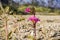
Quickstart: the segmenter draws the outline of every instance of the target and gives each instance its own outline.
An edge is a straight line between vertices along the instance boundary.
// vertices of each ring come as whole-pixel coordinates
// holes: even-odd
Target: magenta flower
[[[34,23],[38,23],[36,22],[40,21],[37,17],[33,15],[34,16],[32,16],[28,19]]]
[[[26,8],[25,11],[27,13],[29,13],[31,11],[30,8]]]
[[[35,15],[32,16],[28,19],[33,22],[34,34],[34,40],[36,40],[36,24],[39,20],[40,21]]]

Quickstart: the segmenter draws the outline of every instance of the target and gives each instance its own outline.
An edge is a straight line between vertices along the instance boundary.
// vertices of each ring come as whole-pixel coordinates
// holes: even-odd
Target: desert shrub
[[[1,9],[0,11],[0,15],[3,13]]]
[[[60,9],[55,9],[54,12],[60,14]]]
[[[22,7],[18,7],[18,11],[24,11],[26,7],[27,6],[20,6]]]

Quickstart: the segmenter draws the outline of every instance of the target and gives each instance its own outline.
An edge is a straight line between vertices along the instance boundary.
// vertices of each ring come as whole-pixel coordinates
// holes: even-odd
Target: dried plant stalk
[[[8,33],[7,22],[7,17],[6,20],[6,24],[5,28],[6,36],[6,40],[8,40]]]

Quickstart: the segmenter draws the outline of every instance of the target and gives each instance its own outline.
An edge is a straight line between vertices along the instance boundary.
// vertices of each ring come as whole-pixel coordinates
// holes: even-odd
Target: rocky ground
[[[11,40],[33,40],[33,27],[32,22],[27,19],[31,16],[33,15],[1,15],[0,18],[0,40],[5,40],[6,34],[5,30],[6,28],[5,29],[6,25],[6,19],[7,21],[8,35],[8,39]],[[50,16],[40,15],[36,15],[36,18],[37,16],[40,20],[36,25],[36,39],[39,40],[60,40],[60,16]]]

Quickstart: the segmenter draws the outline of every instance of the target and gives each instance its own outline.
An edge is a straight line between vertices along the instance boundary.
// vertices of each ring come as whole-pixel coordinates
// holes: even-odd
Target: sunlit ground
[[[8,39],[11,40],[18,40],[16,39],[21,40],[33,40],[33,36],[34,38],[33,33],[33,26],[32,22],[28,20],[29,17],[33,15],[1,15],[0,18],[0,40],[5,40],[6,35],[5,28],[6,30],[5,25],[6,27],[6,21],[5,16],[6,16],[8,20],[7,21],[8,35]],[[48,15],[50,16],[44,15],[37,15],[35,16],[41,20],[36,24],[36,39],[39,40],[56,40],[60,39],[59,34],[60,36],[60,16],[52,16]]]

